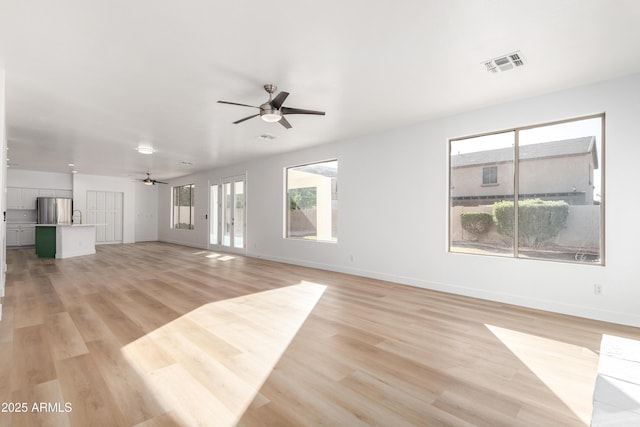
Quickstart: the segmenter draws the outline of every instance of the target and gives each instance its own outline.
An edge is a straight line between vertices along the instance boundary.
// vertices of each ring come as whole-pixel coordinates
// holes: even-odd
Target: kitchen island
[[[54,258],[61,259],[85,255],[95,254],[95,240],[96,234],[95,225],[91,224],[36,224],[36,252],[39,258]]]

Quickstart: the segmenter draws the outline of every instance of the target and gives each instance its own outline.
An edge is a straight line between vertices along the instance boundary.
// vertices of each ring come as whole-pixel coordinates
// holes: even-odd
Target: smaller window
[[[194,207],[194,184],[172,187],[172,219],[173,217],[172,228],[177,229],[186,229],[190,230],[194,229],[195,216]]]
[[[497,166],[493,166],[489,167],[483,167],[482,173],[483,171],[482,184],[485,185],[491,185],[496,184],[498,183],[497,176]]]
[[[322,162],[287,168],[286,173],[286,214],[287,218],[285,234],[287,238],[337,242],[337,178],[338,164],[337,160]]]

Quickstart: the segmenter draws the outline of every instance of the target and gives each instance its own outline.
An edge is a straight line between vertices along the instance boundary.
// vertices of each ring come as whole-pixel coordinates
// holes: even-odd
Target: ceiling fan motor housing
[[[260,115],[263,120],[267,122],[276,122],[282,119],[282,115],[281,111],[271,106],[269,102],[260,105]]]

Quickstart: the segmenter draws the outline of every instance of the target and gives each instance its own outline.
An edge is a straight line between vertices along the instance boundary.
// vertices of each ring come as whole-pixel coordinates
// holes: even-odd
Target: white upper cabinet
[[[7,187],[7,209],[14,209],[33,210],[37,209],[36,201],[37,197],[59,197],[72,198],[73,194],[72,190],[52,189],[16,188],[18,187]]]
[[[7,188],[7,209],[20,209],[20,205],[22,204],[22,196],[21,189],[13,188]]]
[[[7,209],[23,209],[36,210],[36,200],[39,195],[39,189],[23,188],[7,188]]]
[[[39,192],[39,197],[55,197],[72,198],[73,194],[72,190],[50,189],[40,189]]]

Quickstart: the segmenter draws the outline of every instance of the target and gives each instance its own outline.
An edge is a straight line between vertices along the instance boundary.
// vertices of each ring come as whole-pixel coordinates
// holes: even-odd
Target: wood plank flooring
[[[236,256],[228,256],[181,246],[153,242],[136,244],[98,246],[96,255],[61,260],[37,259],[32,248],[11,249],[7,252],[8,271],[0,333],[0,426],[370,426],[588,426],[601,335],[605,333],[640,339],[639,329],[414,288],[387,282]]]

